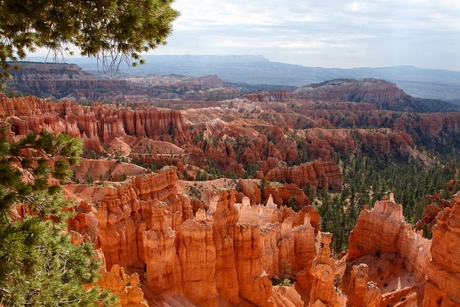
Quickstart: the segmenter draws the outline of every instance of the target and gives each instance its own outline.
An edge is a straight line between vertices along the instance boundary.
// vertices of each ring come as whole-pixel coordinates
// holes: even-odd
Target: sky
[[[168,39],[168,44],[157,48],[151,54],[234,55],[262,55],[271,61],[328,68],[377,67],[404,65],[411,65],[423,68],[434,68],[460,71],[460,0],[372,0],[354,1],[332,0],[199,0],[176,0],[173,5],[182,14],[173,24],[173,33]]]

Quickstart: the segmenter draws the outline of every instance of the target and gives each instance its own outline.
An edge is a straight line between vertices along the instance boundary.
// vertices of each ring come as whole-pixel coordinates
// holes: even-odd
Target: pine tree
[[[0,247],[0,306],[92,306],[97,303],[108,306],[113,303],[114,296],[110,293],[94,287],[85,289],[83,285],[93,282],[98,278],[100,263],[91,244],[87,243],[78,246],[71,244],[69,236],[66,232],[66,221],[70,215],[69,210],[61,210],[73,206],[72,202],[63,198],[62,191],[58,185],[48,185],[50,178],[64,180],[72,174],[68,166],[78,163],[82,150],[81,139],[75,138],[62,134],[56,137],[48,133],[30,134],[15,143],[8,140],[9,127],[4,125],[0,132]]]
[[[7,0],[0,2],[0,78],[9,76],[7,71],[10,67],[8,60],[14,61],[25,58],[27,53],[41,47],[47,48],[57,57],[74,52],[68,47],[72,45],[79,49],[82,56],[95,57],[101,60],[104,68],[111,71],[117,69],[120,62],[124,60],[135,65],[143,62],[139,54],[166,43],[166,38],[172,31],[172,21],[180,14],[171,7],[172,0],[104,0],[82,1],[78,0],[60,1],[46,0],[24,1]]]

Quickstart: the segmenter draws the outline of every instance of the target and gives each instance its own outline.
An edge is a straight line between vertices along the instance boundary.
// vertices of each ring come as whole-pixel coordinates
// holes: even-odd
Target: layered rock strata
[[[378,299],[383,304],[404,300],[421,303],[425,306],[458,306],[460,302],[459,292],[460,286],[460,255],[456,243],[460,234],[460,224],[456,221],[460,220],[460,192],[448,204],[452,207],[447,207],[438,213],[435,224],[432,229],[433,236],[431,241],[422,237],[420,232],[414,231],[411,225],[405,223],[402,213],[402,206],[396,204],[392,198],[377,202],[372,210],[363,210],[358,218],[358,222],[349,239],[348,259],[350,260],[371,254],[378,258],[382,252],[392,253],[403,261],[402,269],[410,272],[415,278],[414,284],[400,287],[404,284],[399,281],[396,290],[383,295],[380,299],[375,286],[366,288],[365,284],[368,279],[366,267],[362,265],[353,268],[350,279],[349,300],[349,306],[374,306],[370,302]],[[365,301],[367,296],[370,301]],[[390,274],[398,274],[394,271]]]
[[[347,307],[379,307],[381,303],[382,299],[382,295],[380,289],[376,287],[375,283],[369,281],[368,273],[369,269],[368,265],[364,264],[354,265],[351,274],[348,295]]]
[[[150,108],[139,110],[133,110],[125,108],[118,109],[114,106],[95,104],[91,107],[83,106],[68,101],[59,103],[39,99],[35,97],[26,97],[10,99],[0,94],[0,115],[6,115],[12,118],[12,129],[16,135],[24,135],[31,131],[38,133],[43,130],[50,131],[56,134],[65,133],[75,137],[81,137],[84,141],[85,146],[88,151],[94,150],[100,153],[103,149],[102,145],[110,139],[119,136],[128,136],[146,137],[154,139],[166,134],[173,127],[177,139],[183,139],[187,126],[184,119],[179,111]]]
[[[405,260],[407,268],[414,272],[418,280],[423,280],[425,269],[429,260],[429,252],[430,240],[423,238],[421,234],[416,232],[411,225],[405,222],[402,212],[402,206],[395,203],[393,198],[376,202],[372,210],[364,209],[358,218],[357,225],[350,235],[349,240],[348,260],[352,260],[362,256],[377,253],[387,252],[400,254]]]
[[[314,278],[310,294],[310,306],[320,306],[323,304],[334,307],[339,307],[340,305],[337,294],[334,288],[334,279],[336,274],[334,262],[331,258],[331,251],[329,247],[332,239],[332,233],[321,233],[321,247],[313,262],[311,272]]]
[[[432,229],[431,260],[427,267],[427,277],[423,307],[434,306],[460,306],[460,249],[458,246],[460,234],[460,192],[454,198],[452,208],[445,208],[437,217],[437,223]]]
[[[333,162],[327,162],[320,160],[315,160],[315,161],[287,168],[276,168],[272,169],[266,174],[265,178],[270,181],[274,180],[289,181],[301,188],[305,188],[308,186],[315,188],[320,188],[328,190],[340,190],[343,183],[343,174],[342,174],[339,166]]]
[[[66,187],[67,193],[81,198],[76,217],[70,223],[71,231],[77,231],[96,243],[104,253],[108,269],[119,266],[138,270],[145,275],[148,288],[159,297],[182,296],[200,306],[217,306],[222,302],[235,305],[244,300],[258,306],[272,306],[274,301],[271,280],[284,274],[285,264],[289,263],[291,277],[300,272],[309,273],[316,253],[315,244],[315,229],[310,222],[310,215],[305,209],[298,214],[283,206],[280,210],[271,199],[266,205],[250,205],[249,198],[244,198],[242,204],[236,204],[236,191],[228,190],[215,191],[203,208],[199,208],[194,215],[189,197],[178,194],[176,186],[178,179],[174,168],[168,167],[156,173],[139,175],[120,183],[111,183],[104,187],[85,187],[74,185]],[[316,220],[316,215],[310,210]]]

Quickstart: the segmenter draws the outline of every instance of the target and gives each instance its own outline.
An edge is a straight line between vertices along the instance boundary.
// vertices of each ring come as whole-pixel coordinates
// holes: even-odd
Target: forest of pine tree
[[[460,187],[456,187],[451,191],[446,187],[450,179],[458,178],[458,170],[454,167],[445,166],[440,163],[428,167],[419,164],[413,159],[405,161],[378,156],[373,157],[348,155],[340,159],[344,176],[344,185],[341,192],[333,194],[323,190],[319,191],[316,195],[310,195],[318,209],[322,219],[321,230],[333,233],[333,240],[331,248],[338,254],[348,249],[348,239],[350,232],[355,227],[358,216],[364,205],[368,205],[370,209],[377,200],[381,200],[386,195],[393,192],[396,202],[403,205],[403,210],[406,221],[414,225],[421,217],[424,210],[424,201],[427,196],[438,192],[443,199],[449,199]]]

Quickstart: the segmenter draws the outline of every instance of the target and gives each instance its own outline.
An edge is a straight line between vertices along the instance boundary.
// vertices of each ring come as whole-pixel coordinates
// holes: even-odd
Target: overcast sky
[[[311,66],[348,68],[353,67],[377,67],[399,65],[413,65],[418,67],[460,70],[460,0],[366,0],[360,1],[318,0],[176,0],[174,7],[180,11],[181,15],[174,23],[174,32],[168,39],[168,45],[159,47],[152,54],[261,55],[273,61]]]

